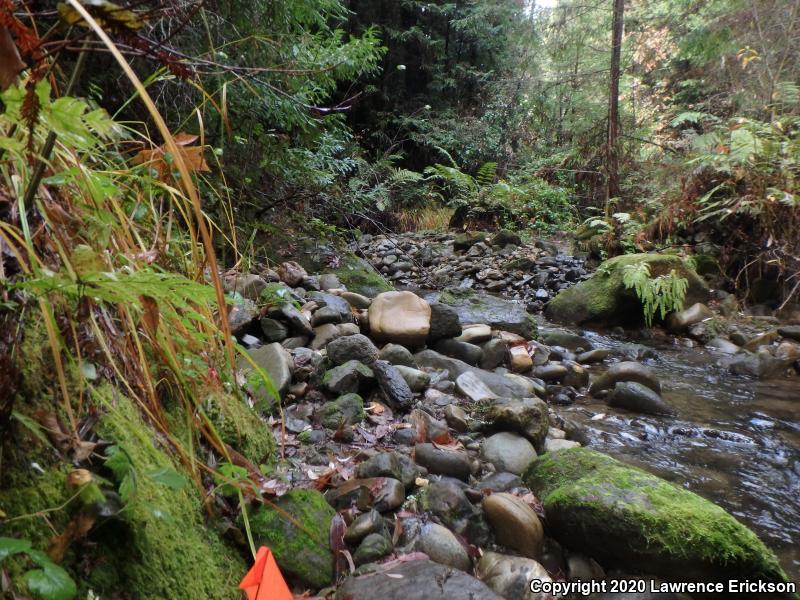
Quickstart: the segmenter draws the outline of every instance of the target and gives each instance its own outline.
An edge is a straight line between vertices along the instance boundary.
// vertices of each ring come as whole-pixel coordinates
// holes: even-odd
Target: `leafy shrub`
[[[688,286],[688,282],[686,278],[679,277],[674,269],[667,274],[655,278],[651,278],[649,263],[643,262],[623,266],[623,283],[627,289],[633,289],[642,303],[646,326],[650,327],[657,312],[662,321],[668,313],[682,310]]]

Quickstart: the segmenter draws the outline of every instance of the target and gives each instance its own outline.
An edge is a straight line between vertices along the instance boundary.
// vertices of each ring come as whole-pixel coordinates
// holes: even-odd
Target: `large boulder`
[[[373,338],[379,341],[393,342],[408,347],[418,347],[424,345],[430,329],[431,321],[431,308],[427,302],[411,292],[403,291],[383,292],[374,298],[368,311],[370,332]]]
[[[371,298],[383,292],[393,290],[392,286],[364,259],[350,254],[341,257],[340,265],[331,271],[347,288],[351,292]]]
[[[489,325],[494,329],[512,332],[523,336],[527,339],[535,338],[537,334],[537,324],[534,318],[526,310],[524,305],[514,301],[470,289],[458,288],[448,288],[440,292],[432,292],[424,297],[430,302],[439,302],[450,306],[455,309],[462,324],[472,324],[477,323]]]
[[[729,579],[743,579],[785,582],[788,578],[781,569],[775,556],[752,532],[720,507],[683,488],[590,449],[576,448],[545,454],[532,462],[523,475],[524,482],[543,503],[550,534],[568,548],[594,557],[606,566],[619,566],[627,570],[637,570],[675,581],[725,581]]]
[[[250,527],[257,546],[265,545],[270,548],[283,572],[307,586],[318,589],[331,584],[334,576],[334,559],[329,540],[330,523],[336,513],[322,494],[314,490],[297,490],[290,491],[269,505],[262,506],[249,516]]]
[[[651,278],[667,274],[674,269],[678,275],[687,279],[688,287],[685,302],[687,306],[707,300],[709,296],[709,288],[705,283],[680,257],[673,255],[647,254],[632,254],[615,257],[604,262],[590,278],[560,292],[546,307],[545,314],[548,319],[562,323],[577,324],[591,322],[638,322],[643,320],[642,306],[634,291],[626,288],[623,282],[623,273],[626,266],[645,262],[649,265]]]

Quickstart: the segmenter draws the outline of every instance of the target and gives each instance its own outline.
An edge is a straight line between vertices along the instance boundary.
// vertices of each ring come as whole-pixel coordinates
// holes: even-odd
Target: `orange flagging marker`
[[[293,596],[288,587],[275,561],[273,554],[268,547],[262,546],[258,551],[253,566],[240,583],[239,589],[246,591],[247,600],[292,600]]]

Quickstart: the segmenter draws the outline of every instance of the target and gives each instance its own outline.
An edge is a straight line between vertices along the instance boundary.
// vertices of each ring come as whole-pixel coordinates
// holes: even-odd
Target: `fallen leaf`
[[[335,572],[334,580],[338,579],[344,571],[344,564],[345,558],[342,553],[348,551],[344,541],[344,537],[347,527],[345,520],[340,514],[336,514],[332,519],[329,534],[329,542],[335,558],[335,562],[334,566]]]
[[[133,159],[134,164],[144,164],[157,171],[160,180],[169,181],[173,179],[172,174],[174,166],[174,158],[170,154],[165,145],[152,149],[143,149]],[[173,137],[180,153],[189,172],[206,172],[211,171],[204,158],[204,146],[188,146],[199,138],[198,136],[185,133],[179,133]]]
[[[14,83],[20,71],[24,69],[26,65],[21,59],[19,52],[14,42],[10,33],[6,27],[0,27],[0,91],[4,91]]]
[[[380,415],[385,411],[385,407],[381,404],[377,402],[372,402],[366,407],[365,411],[376,415]]]

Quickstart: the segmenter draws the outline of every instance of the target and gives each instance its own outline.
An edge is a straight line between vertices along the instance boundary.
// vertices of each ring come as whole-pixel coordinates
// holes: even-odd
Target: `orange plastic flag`
[[[246,591],[247,600],[292,600],[293,597],[276,563],[271,551],[268,547],[262,546],[258,551],[253,566],[240,583],[239,589]]]

